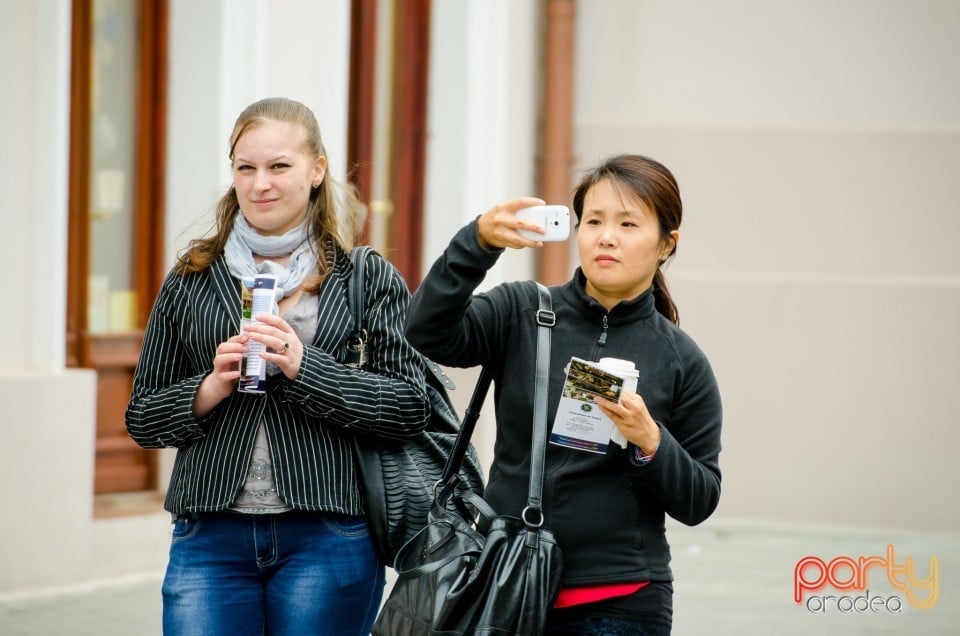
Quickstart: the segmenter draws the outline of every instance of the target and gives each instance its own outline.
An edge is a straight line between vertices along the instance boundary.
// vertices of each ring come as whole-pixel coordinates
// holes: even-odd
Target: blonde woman
[[[151,313],[125,419],[130,436],[144,448],[178,448],[165,505],[174,518],[173,538],[163,589],[164,634],[230,635],[255,634],[368,634],[384,588],[384,566],[369,533],[350,441],[352,434],[394,440],[413,435],[425,426],[428,413],[422,367],[401,333],[409,292],[398,271],[384,259],[369,260],[365,280],[369,362],[363,371],[342,365],[352,324],[344,291],[352,269],[348,255],[358,224],[358,203],[352,191],[332,179],[315,116],[303,103],[275,97],[253,103],[240,114],[229,140],[233,183],[217,205],[215,233],[191,242],[164,282]],[[255,316],[260,324],[241,325],[241,288],[260,272],[277,275],[276,312]],[[239,362],[253,342],[265,346],[261,356],[268,366],[265,394],[238,392]]]

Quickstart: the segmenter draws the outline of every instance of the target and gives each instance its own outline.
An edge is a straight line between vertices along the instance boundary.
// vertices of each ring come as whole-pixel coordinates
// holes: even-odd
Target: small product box
[[[274,314],[277,310],[275,299],[277,276],[269,274],[259,274],[253,279],[252,286],[243,285],[241,304],[241,331],[246,325],[257,322],[253,317],[259,314]],[[266,349],[264,344],[250,339],[247,343],[247,351],[242,358],[240,368],[241,375],[238,386],[239,392],[260,394],[266,392],[266,361],[259,355]]]

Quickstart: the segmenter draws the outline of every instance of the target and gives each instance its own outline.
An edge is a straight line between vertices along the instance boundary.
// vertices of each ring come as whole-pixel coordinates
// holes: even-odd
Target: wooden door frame
[[[427,130],[431,13],[431,0],[397,0],[394,22],[394,53],[392,141],[390,154],[391,194],[393,209],[390,228],[391,243],[397,248],[393,260],[412,290],[421,283]]]
[[[68,225],[66,347],[66,366],[96,369],[98,373],[97,407],[98,431],[102,429],[104,417],[122,417],[140,350],[143,330],[164,274],[164,206],[168,0],[138,0],[137,39],[140,51],[137,78],[136,122],[137,140],[134,152],[133,224],[128,246],[131,251],[131,281],[138,300],[133,331],[119,333],[91,334],[88,323],[88,293],[90,268],[91,74],[93,42],[93,21],[92,0],[72,0],[71,51],[70,162],[68,181]],[[102,458],[112,453],[135,454],[146,466],[149,474],[138,482],[137,489],[156,489],[156,455],[140,449],[129,438],[101,439],[97,437],[94,493],[130,490],[130,486],[100,470]]]
[[[424,190],[426,155],[431,0],[395,0],[393,26],[392,104],[388,179],[386,190],[389,194],[392,210],[388,232],[388,256],[412,289],[420,283],[423,242]],[[376,44],[378,0],[352,0],[350,34],[350,76],[348,130],[348,162],[351,182],[357,187],[362,201],[370,204],[376,98]],[[368,214],[362,241],[368,240],[370,218]]]
[[[349,68],[347,150],[348,179],[356,187],[359,198],[368,210],[359,242],[364,245],[370,241],[371,216],[369,212],[371,196],[373,152],[374,148],[377,39],[377,10],[378,0],[352,0],[351,4]]]
[[[141,11],[138,31],[141,57],[138,81],[138,130],[141,141],[137,146],[135,206],[139,212],[135,218],[133,244],[138,251],[134,263],[134,277],[138,294],[137,327],[145,327],[155,298],[161,286],[166,273],[164,254],[165,242],[165,187],[168,39],[168,0],[139,0]]]
[[[81,367],[81,334],[87,329],[87,297],[90,255],[90,226],[89,203],[90,198],[91,104],[92,28],[92,8],[90,0],[73,0],[71,30],[71,78],[68,193],[68,224],[66,346],[66,363],[68,367]]]

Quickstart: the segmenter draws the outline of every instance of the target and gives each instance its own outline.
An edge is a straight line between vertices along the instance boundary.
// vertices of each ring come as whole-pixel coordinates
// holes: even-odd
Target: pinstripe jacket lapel
[[[223,256],[215,260],[211,268],[211,279],[214,290],[219,300],[228,314],[235,329],[235,333],[240,333],[241,313],[241,290],[237,280],[231,274]]]

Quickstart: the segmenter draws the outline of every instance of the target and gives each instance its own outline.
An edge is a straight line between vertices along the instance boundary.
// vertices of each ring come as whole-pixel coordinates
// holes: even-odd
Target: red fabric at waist
[[[553,608],[562,608],[585,604],[622,596],[626,596],[635,593],[647,585],[649,581],[636,583],[616,584],[569,588],[561,589]]]

